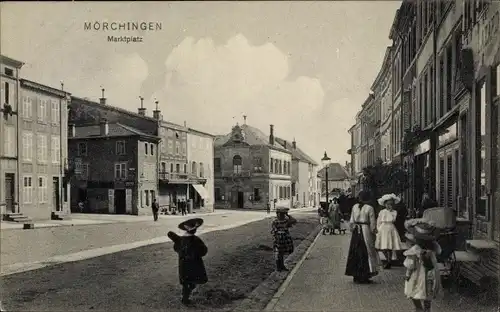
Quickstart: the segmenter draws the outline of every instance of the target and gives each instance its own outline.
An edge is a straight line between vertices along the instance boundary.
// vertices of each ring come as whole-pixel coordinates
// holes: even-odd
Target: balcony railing
[[[185,181],[189,180],[190,176],[188,173],[180,173],[164,172],[160,172],[159,175],[159,179],[163,181]]]
[[[215,173],[216,176],[227,177],[250,177],[251,175],[251,171],[249,170],[237,170],[239,171],[231,170],[223,170]]]

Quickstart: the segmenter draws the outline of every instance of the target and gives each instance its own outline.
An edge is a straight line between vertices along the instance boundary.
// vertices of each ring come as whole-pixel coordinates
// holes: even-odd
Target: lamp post
[[[325,150],[323,158],[321,160],[323,165],[325,169],[325,179],[326,193],[325,191],[326,199],[326,204],[328,207],[328,200],[329,202],[328,193],[328,168],[330,164],[331,159],[328,157],[326,152]]]

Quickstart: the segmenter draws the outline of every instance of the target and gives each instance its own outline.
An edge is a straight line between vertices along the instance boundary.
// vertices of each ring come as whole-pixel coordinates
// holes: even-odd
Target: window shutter
[[[447,157],[446,164],[446,203],[447,207],[452,208],[453,204],[453,189],[454,191],[453,184],[453,159],[452,155],[448,155]]]
[[[439,202],[440,206],[444,206],[445,204],[445,163],[444,158],[441,157],[439,161]]]

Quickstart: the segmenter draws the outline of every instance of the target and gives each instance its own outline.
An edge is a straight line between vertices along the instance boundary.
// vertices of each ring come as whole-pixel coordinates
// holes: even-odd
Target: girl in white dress
[[[400,237],[394,223],[397,216],[397,211],[393,209],[394,205],[400,202],[400,199],[394,194],[386,194],[379,199],[378,203],[385,208],[380,211],[377,220],[377,235],[375,243],[375,248],[383,252],[386,259],[385,269],[391,269],[391,262],[397,258],[396,252],[403,249]]]

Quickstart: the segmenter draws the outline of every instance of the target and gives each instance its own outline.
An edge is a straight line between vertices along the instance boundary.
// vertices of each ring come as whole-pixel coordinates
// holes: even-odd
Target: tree
[[[373,202],[383,194],[393,193],[398,194],[408,189],[408,173],[397,164],[385,164],[380,160],[373,166],[368,166],[363,169],[363,175],[360,179],[360,183],[364,189],[370,192]]]

